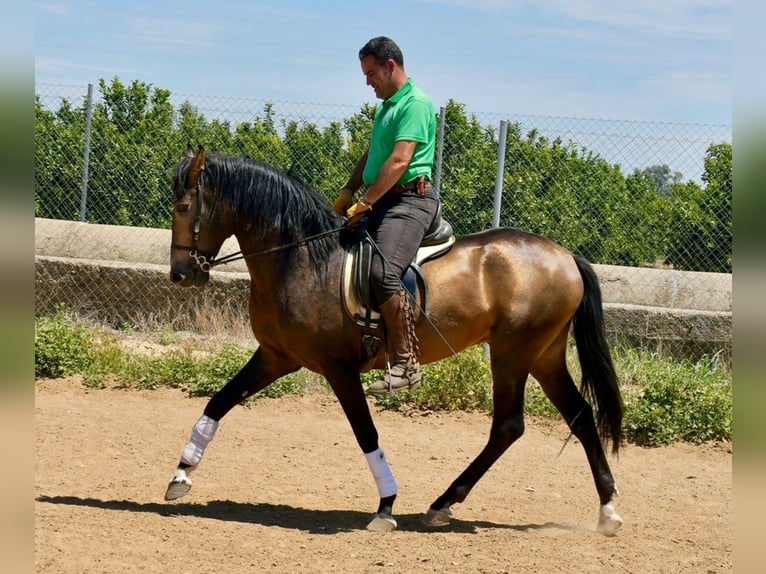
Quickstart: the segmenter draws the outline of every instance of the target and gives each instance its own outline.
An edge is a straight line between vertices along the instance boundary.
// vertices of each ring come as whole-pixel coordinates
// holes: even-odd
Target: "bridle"
[[[204,182],[204,164],[198,178],[196,187],[197,191],[197,198],[195,204],[195,214],[193,226],[192,245],[188,246],[171,242],[171,249],[176,249],[189,251],[189,256],[201,271],[207,273],[214,267],[240,260],[247,259],[280,251],[303,245],[330,235],[341,232],[346,227],[343,226],[326,231],[286,244],[251,253],[244,254],[240,251],[229,254],[216,260],[209,252],[200,251],[198,248],[201,225],[201,216],[203,204]]]
[[[209,253],[201,251],[198,248],[201,225],[201,216],[203,204],[204,182],[204,165],[203,165],[197,179],[196,189],[197,191],[197,198],[195,204],[195,214],[193,226],[192,246],[188,246],[180,244],[171,243],[171,249],[188,250],[190,256],[194,261],[199,269],[207,273],[215,264],[213,256]]]

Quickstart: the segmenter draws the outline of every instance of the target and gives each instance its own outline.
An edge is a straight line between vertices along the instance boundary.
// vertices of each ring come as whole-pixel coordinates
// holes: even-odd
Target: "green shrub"
[[[486,358],[482,346],[475,346],[461,352],[457,355],[423,367],[423,377],[421,385],[412,391],[403,391],[390,396],[384,395],[376,395],[375,400],[378,405],[384,408],[400,410],[405,406],[419,410],[472,411],[477,410],[492,411],[492,380],[490,364]],[[364,384],[380,379],[384,374],[383,370],[364,374],[363,379]]]
[[[305,392],[308,388],[312,386],[310,373],[304,370],[284,376],[256,394],[254,398],[278,398],[286,395],[301,394]]]
[[[191,362],[189,369],[185,386],[192,396],[211,396],[220,389],[243,368],[252,355],[252,352],[242,350],[233,345],[226,345],[221,351],[211,356]]]
[[[103,335],[93,338],[90,364],[81,372],[84,378],[84,383],[91,388],[105,388],[107,380],[118,378],[126,371],[126,365],[137,360],[124,351],[116,338]]]
[[[550,418],[561,417],[560,413],[547,397],[537,381],[533,377],[529,377],[526,387],[525,398],[525,411],[527,414]]]
[[[35,357],[35,378],[46,377],[55,378],[84,373],[92,362],[93,346],[93,336],[86,326],[76,324],[74,320],[67,316],[61,307],[54,317],[43,317],[35,319],[35,339],[34,343]]]
[[[274,399],[288,395],[297,395],[306,393],[311,389],[319,388],[314,379],[319,376],[302,369],[297,372],[292,373],[280,378],[255,394],[249,400],[256,400],[266,398]],[[233,377],[246,362],[252,353],[247,351],[247,356],[239,368],[235,368],[238,363],[235,361],[231,363],[215,376],[206,368],[196,371],[194,384],[190,386],[189,391],[192,396],[211,396]],[[220,356],[210,358],[210,362],[215,362]]]
[[[399,392],[391,396],[376,394],[375,399],[377,405],[387,409],[400,410],[407,408],[435,411],[482,411],[491,412],[493,407],[491,366],[482,345],[477,345],[463,351],[457,355],[436,363],[423,366],[423,383],[412,392]],[[534,415],[550,417],[559,416],[558,410],[554,407],[536,381],[530,376],[525,389],[525,412]],[[363,374],[363,384],[367,386],[384,375],[384,370]]]
[[[161,386],[173,388],[188,388],[192,396],[197,394],[192,390],[199,368],[199,361],[194,359],[190,352],[178,351],[164,353],[159,357],[153,358],[133,357],[125,363],[125,368],[120,379],[144,389],[155,389]]]
[[[632,385],[639,387],[631,393],[626,393],[626,409],[624,429],[627,440],[636,444],[646,446],[658,446],[680,441],[695,443],[718,440],[727,441],[732,439],[732,390],[730,374],[723,369],[715,357],[709,357],[697,362],[675,362],[652,355],[643,359],[644,368],[640,371],[634,371],[635,378],[624,380],[627,389]]]
[[[226,345],[218,352],[205,358],[195,359],[191,353],[173,352],[147,362],[143,366],[138,366],[135,378],[136,383],[143,388],[156,388],[160,386],[166,386],[186,389],[191,396],[212,396],[239,372],[252,356],[252,351],[241,349],[233,345]],[[303,391],[308,384],[305,372],[298,372],[281,378],[256,394],[254,398],[275,398],[290,394],[297,394]]]

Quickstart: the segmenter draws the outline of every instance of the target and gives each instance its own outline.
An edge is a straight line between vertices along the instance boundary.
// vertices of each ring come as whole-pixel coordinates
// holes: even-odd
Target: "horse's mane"
[[[333,211],[327,200],[311,187],[292,175],[269,164],[243,156],[233,156],[220,153],[209,153],[206,157],[204,176],[206,188],[213,192],[208,195],[212,217],[219,205],[233,209],[252,231],[257,239],[276,237],[275,247],[292,243],[341,227],[344,220]],[[305,243],[314,272],[322,276],[330,255],[339,245],[339,235],[332,233],[325,237]],[[280,267],[290,265],[296,249],[287,249],[281,252]],[[186,158],[176,169],[175,177],[184,177],[191,161]]]

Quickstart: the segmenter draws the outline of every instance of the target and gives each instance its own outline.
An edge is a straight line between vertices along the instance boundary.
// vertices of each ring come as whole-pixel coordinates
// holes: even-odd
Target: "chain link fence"
[[[459,236],[499,225],[517,227],[548,236],[596,264],[694,271],[703,311],[730,312],[716,303],[705,304],[705,292],[717,296],[720,274],[731,274],[731,126],[473,113],[451,100],[439,108],[439,143],[435,175],[445,214]],[[171,219],[171,172],[189,145],[205,144],[206,150],[248,155],[292,172],[333,202],[367,144],[374,109],[373,105],[349,106],[176,94],[136,81],[124,85],[116,79],[96,87],[36,84],[35,164],[35,216],[41,218],[131,227],[136,250],[143,240],[141,231],[169,227]],[[89,285],[81,285],[81,292],[71,294],[69,301],[87,300]],[[48,307],[38,286],[38,314]]]

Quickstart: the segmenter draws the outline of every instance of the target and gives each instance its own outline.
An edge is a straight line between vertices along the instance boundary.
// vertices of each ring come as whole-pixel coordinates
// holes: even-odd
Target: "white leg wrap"
[[[381,498],[389,497],[397,494],[398,490],[397,485],[385,456],[380,448],[370,453],[364,453],[374,478]]]
[[[607,536],[613,536],[619,531],[623,524],[623,520],[616,511],[614,501],[612,500],[600,507],[599,520],[597,531]]]
[[[189,441],[184,449],[181,457],[181,461],[186,464],[193,466],[197,466],[201,460],[204,452],[207,446],[214,436],[220,423],[204,415],[197,421],[194,427]]]

